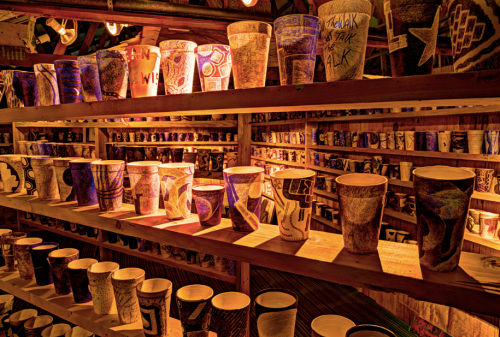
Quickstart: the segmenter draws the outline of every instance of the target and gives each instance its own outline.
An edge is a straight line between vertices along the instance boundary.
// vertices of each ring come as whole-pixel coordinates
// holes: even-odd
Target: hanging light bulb
[[[61,43],[65,45],[69,45],[75,42],[76,39],[78,35],[77,33],[78,25],[76,20],[72,20],[73,22],[73,29],[66,29],[67,20],[65,19],[62,20],[61,24],[60,24],[53,18],[49,18],[46,22],[47,25],[51,27],[60,34],[61,38]]]
[[[241,0],[243,4],[247,7],[252,7],[256,5],[258,1],[259,0]]]
[[[106,22],[106,26],[108,30],[108,31],[111,35],[115,36],[119,35],[124,27],[128,27],[128,25],[126,24],[122,24],[112,23]]]

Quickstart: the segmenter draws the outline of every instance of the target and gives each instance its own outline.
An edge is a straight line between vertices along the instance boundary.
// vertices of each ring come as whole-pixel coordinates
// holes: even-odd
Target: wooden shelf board
[[[200,127],[237,127],[237,120],[222,120],[218,121],[142,121],[120,122],[82,122],[84,123],[76,122],[21,122],[15,123],[16,127],[60,127],[64,128],[69,127],[90,127],[113,128],[155,128]]]
[[[281,143],[277,143],[259,142],[251,142],[251,145],[261,146],[274,147],[293,148],[305,148],[305,144],[295,144]]]
[[[49,231],[78,240],[90,243],[102,247],[151,261],[187,271],[231,283],[235,283],[237,277],[230,276],[225,272],[218,272],[213,267],[207,268],[203,268],[196,264],[189,264],[185,261],[179,261],[172,259],[164,259],[160,256],[156,256],[145,252],[141,252],[136,249],[131,249],[127,246],[122,246],[117,243],[113,244],[108,242],[99,242],[96,238],[92,238],[67,231],[58,229],[54,227],[45,226],[35,222],[21,219],[21,222],[40,229]]]
[[[334,117],[312,118],[308,118],[308,122],[335,122],[358,121],[377,121],[387,119],[400,119],[411,118],[434,117],[441,117],[467,115],[482,114],[496,113],[500,111],[500,105],[493,105],[491,106],[477,106],[473,107],[457,108],[433,110],[413,111],[409,112],[391,113],[382,114],[362,115]]]
[[[251,159],[260,160],[258,161],[263,161],[280,165],[285,165],[299,167],[304,167],[305,165],[305,164],[294,162],[285,161],[281,160],[276,160],[264,158],[253,156],[251,156]]]
[[[253,123],[249,124],[253,127],[266,126],[282,125],[287,124],[285,125],[294,124],[304,124],[306,121],[305,117],[304,119],[298,119],[286,120],[267,122],[257,123]]]
[[[491,193],[486,193],[474,191],[472,195],[473,200],[474,199],[487,201],[500,202],[500,196],[499,194]]]
[[[341,224],[340,226],[337,221],[331,221],[316,215],[312,215],[312,220],[318,221],[319,222],[327,226],[335,229],[339,231],[343,231],[342,230]]]
[[[482,238],[479,234],[474,234],[466,230],[465,233],[464,240],[481,245],[482,246],[486,246],[486,247],[500,251],[500,241],[497,237],[493,239]]]
[[[383,149],[353,147],[328,146],[323,145],[308,145],[308,149],[341,151],[344,152],[362,153],[381,154],[405,156],[423,157],[430,158],[463,160],[478,161],[491,161],[500,162],[500,156],[494,156],[483,154],[456,153],[450,152],[418,151]]]
[[[259,88],[221,91],[138,98],[110,101],[77,103],[43,107],[29,107],[3,110],[0,116],[0,122],[18,122],[25,121],[93,119],[105,116],[109,118],[123,117],[181,115],[210,115],[215,114],[323,110],[355,108],[412,107],[435,106],[500,105],[500,98],[497,89],[500,85],[500,70],[469,72],[364,80],[340,81],[308,84],[297,86],[276,86]]]
[[[201,141],[196,142],[108,142],[104,144],[130,145],[135,145],[139,146],[144,145],[144,146],[151,145],[164,146],[168,146],[187,145],[200,147],[201,146],[222,146],[226,145],[237,146],[239,142],[229,142]]]
[[[230,219],[223,219],[220,225],[209,227],[200,226],[197,215],[192,215],[188,218],[180,221],[168,221],[162,213],[144,216],[136,215],[132,205],[126,205],[120,210],[112,212],[99,212],[98,206],[78,207],[75,202],[41,201],[36,197],[22,194],[12,194],[0,193],[0,205],[47,216],[56,215],[60,219],[157,242],[222,256],[239,261],[356,287],[372,288],[392,292],[401,292],[416,299],[427,301],[494,316],[498,314],[497,305],[500,298],[500,287],[497,282],[500,277],[500,258],[469,253],[462,253],[460,267],[456,271],[449,273],[440,273],[428,271],[419,265],[418,248],[413,245],[379,242],[378,254],[366,255],[351,255],[344,249],[342,236],[330,233],[311,231],[310,239],[304,242],[284,242],[280,239],[277,226],[261,224],[259,230],[250,233],[233,231]]]
[[[12,143],[0,143],[0,146],[11,146],[14,144]]]

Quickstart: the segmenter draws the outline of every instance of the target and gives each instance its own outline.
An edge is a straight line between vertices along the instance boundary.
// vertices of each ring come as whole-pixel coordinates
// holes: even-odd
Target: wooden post
[[[251,114],[239,114],[238,117],[238,166],[249,166],[251,157],[251,134],[252,132],[250,123],[251,121]]]
[[[96,127],[95,130],[95,138],[96,158],[106,159],[106,156],[105,144],[108,140],[107,128],[102,128]]]
[[[19,150],[19,146],[18,144],[19,140],[24,140],[24,134],[17,128],[16,123],[12,123],[12,140],[14,149],[14,153],[20,153]]]
[[[29,226],[24,225],[26,224],[21,223],[21,219],[20,221],[23,212],[18,210],[17,211],[17,217],[16,221],[17,223],[17,228],[18,232],[23,232],[27,233],[28,238],[29,236]]]
[[[99,257],[100,262],[108,261],[112,261],[112,252],[110,249],[100,246],[99,247],[99,253],[100,259]],[[106,242],[107,240],[107,232],[101,229],[100,228],[99,233],[97,239],[100,242]]]
[[[244,293],[250,297],[250,264],[245,262],[241,262],[237,261],[236,264],[236,291]],[[250,337],[250,326],[248,321],[247,329],[247,333],[246,337]]]

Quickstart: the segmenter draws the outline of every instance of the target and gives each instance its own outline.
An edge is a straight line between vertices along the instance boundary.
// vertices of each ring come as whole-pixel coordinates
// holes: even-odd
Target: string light
[[[259,0],[241,0],[243,4],[247,7],[252,7],[256,5],[258,1]]]
[[[66,29],[67,20],[66,19],[62,20],[61,24],[56,21],[55,19],[51,18],[46,21],[47,25],[51,27],[57,32],[60,34],[61,38],[61,43],[65,45],[69,45],[75,42],[78,35],[77,33],[78,25],[77,21],[72,19],[73,23],[73,29]]]
[[[128,25],[126,24],[122,24],[112,23],[106,22],[106,26],[108,31],[111,35],[115,36],[119,35],[124,27],[128,27]]]

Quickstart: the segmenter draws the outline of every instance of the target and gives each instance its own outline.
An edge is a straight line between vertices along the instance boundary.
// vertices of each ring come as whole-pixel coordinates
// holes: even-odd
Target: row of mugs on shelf
[[[83,133],[80,133],[69,131],[68,132],[48,133],[36,131],[32,131],[24,133],[24,140],[32,141],[43,140],[47,140],[50,142],[68,143],[72,143],[76,142],[78,143],[83,142]]]
[[[79,326],[72,327],[68,324],[63,323],[53,324],[54,318],[49,315],[38,315],[37,309],[25,309],[13,312],[15,297],[9,294],[0,295],[0,323],[0,330],[4,336],[31,337],[94,337],[95,334]]]
[[[252,135],[252,141],[257,142],[277,143],[294,144],[305,144],[305,132],[294,132],[290,131],[282,132],[268,131],[270,132],[254,133]]]
[[[300,119],[304,119],[306,116],[306,111],[291,111],[289,112],[281,112],[259,113],[252,113],[252,123],[259,123],[276,121],[280,121]]]
[[[111,314],[116,309],[121,324],[129,324],[142,320],[145,335],[167,336],[172,283],[165,279],[145,279],[145,271],[139,268],[121,268],[116,262],[99,262],[90,258],[79,259],[79,250],[71,248],[59,249],[59,244],[54,242],[44,242],[38,238],[26,238],[26,233],[17,232],[1,234],[2,247],[9,246],[3,252],[13,250],[18,267],[19,277],[24,280],[34,279],[40,286],[54,284],[55,293],[60,296],[72,293],[76,303],[86,303],[93,301],[94,312],[100,315]],[[210,287],[202,285],[187,285],[176,292],[176,302],[183,331],[189,333],[200,333],[206,337],[210,328],[220,336],[245,335],[248,328],[251,300],[246,294],[235,292],[223,293],[213,297],[214,292]],[[272,337],[276,328],[288,332],[286,336],[293,337],[299,297],[291,291],[284,289],[266,289],[257,293],[254,302],[254,306],[259,326],[259,336]],[[264,314],[277,312],[289,318],[278,322]],[[354,327],[355,323],[342,321],[336,328],[345,331]],[[156,318],[140,313],[152,308],[159,313]],[[8,272],[16,272],[15,266],[5,264]],[[386,336],[396,336],[387,330]],[[13,256],[5,255],[10,263]],[[375,328],[365,326],[365,330]],[[273,323],[272,329],[268,323]]]
[[[437,110],[444,109],[461,108],[470,107],[474,106],[441,106],[439,107],[423,107],[391,108],[360,109],[329,110],[319,111],[310,111],[308,116],[311,118],[338,117],[350,116],[365,115],[381,114],[386,113],[395,113],[417,111]]]
[[[215,141],[224,142],[222,141],[231,142],[231,141],[238,142],[238,135],[236,134],[221,132],[216,133],[202,132],[142,132],[136,131],[138,132],[132,132],[110,133],[109,140],[111,142],[182,142]]]
[[[145,161],[159,161],[163,164],[170,163],[183,163],[181,162],[196,164],[196,168],[202,171],[222,172],[224,162],[227,168],[236,166],[238,155],[237,148],[230,148],[218,147],[218,149],[212,148],[200,148],[186,147],[188,148],[178,147],[172,148],[168,147],[146,146],[126,146],[115,143],[106,143],[106,150],[107,160],[122,160],[127,163]]]
[[[468,219],[467,224],[467,228],[471,233],[475,234],[479,234],[481,237],[489,239],[500,239],[500,227],[498,226],[498,222],[500,219],[500,215],[496,213],[488,212],[481,210],[473,209],[469,209]]]
[[[252,156],[259,157],[264,159],[279,160],[304,164],[306,159],[305,154],[305,150],[284,149],[276,148],[271,148],[252,146]]]
[[[312,145],[322,145],[348,147],[360,147],[378,149],[390,149],[414,151],[437,151],[444,152],[465,153],[478,154],[485,153],[495,155],[499,154],[499,141],[500,131],[492,130],[446,131],[397,131],[379,132],[375,131],[365,132],[353,132],[338,130],[328,132],[320,131],[316,128],[311,128],[311,137]],[[485,150],[483,152],[483,142]]]
[[[59,157],[81,157],[89,159],[92,158],[96,158],[96,148],[94,144],[74,143],[60,143],[50,142],[47,140],[40,140],[36,141],[18,141],[19,153],[22,155],[42,156]]]
[[[7,144],[12,142],[12,140],[11,133],[6,132],[4,133],[0,133],[0,143],[7,143]]]

